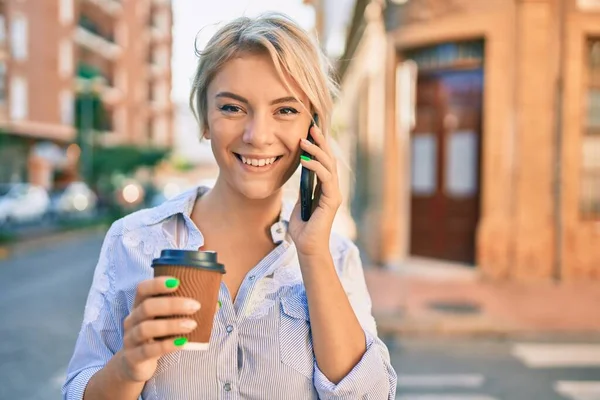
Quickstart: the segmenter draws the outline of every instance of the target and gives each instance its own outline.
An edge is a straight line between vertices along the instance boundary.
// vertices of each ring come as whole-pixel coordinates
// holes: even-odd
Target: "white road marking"
[[[600,381],[557,381],[554,386],[555,391],[561,395],[571,400],[600,400]]]
[[[434,387],[454,387],[473,388],[480,387],[486,378],[482,375],[472,374],[432,374],[430,375],[398,375],[398,388],[414,388],[425,387],[429,388]]]
[[[489,396],[480,394],[407,394],[403,395],[396,396],[396,400],[499,400],[494,397]]]
[[[576,367],[600,367],[600,345],[584,344],[535,344],[525,343],[514,345],[511,354],[519,359],[527,366],[531,368],[553,368]]]
[[[61,388],[64,383],[65,383],[66,379],[66,367],[57,372],[50,380],[50,384],[51,386]]]

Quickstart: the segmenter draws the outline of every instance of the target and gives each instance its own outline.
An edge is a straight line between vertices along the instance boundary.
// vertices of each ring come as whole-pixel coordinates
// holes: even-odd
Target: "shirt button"
[[[231,384],[229,383],[225,383],[224,388],[224,390],[228,392],[231,391]]]
[[[226,330],[229,334],[230,333],[233,331],[233,327],[232,325],[228,325],[226,328]]]
[[[256,278],[254,277],[256,276],[252,275],[248,278],[252,281]]]

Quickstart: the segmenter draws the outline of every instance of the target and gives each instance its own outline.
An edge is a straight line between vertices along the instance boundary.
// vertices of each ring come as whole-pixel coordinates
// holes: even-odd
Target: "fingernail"
[[[185,302],[185,308],[190,311],[196,311],[200,309],[201,308],[201,304],[198,302],[194,300],[190,300]]]
[[[222,303],[219,299],[217,303],[220,310],[221,306],[222,308]]]
[[[309,140],[305,139],[301,139],[302,143],[307,144],[305,145],[310,145],[312,144]]]
[[[174,278],[170,278],[165,281],[165,286],[170,289],[175,288],[179,286],[180,282],[178,279]]]
[[[175,346],[180,347],[184,345],[188,342],[188,339],[184,337],[181,337],[174,340],[174,342]]]
[[[181,327],[185,329],[194,329],[197,325],[197,323],[193,320],[185,320],[180,323]]]
[[[311,160],[310,157],[303,155],[302,154],[300,158],[305,161],[309,161]]]

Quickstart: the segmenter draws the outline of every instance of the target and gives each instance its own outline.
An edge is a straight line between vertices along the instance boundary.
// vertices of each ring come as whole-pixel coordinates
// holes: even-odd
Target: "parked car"
[[[72,182],[63,189],[52,192],[49,213],[53,218],[68,219],[91,216],[95,213],[98,200],[97,196],[89,186],[84,182]]]
[[[37,221],[43,218],[48,210],[50,202],[49,196],[46,190],[42,187],[25,183],[18,183],[14,184],[2,185],[0,192],[0,225]]]

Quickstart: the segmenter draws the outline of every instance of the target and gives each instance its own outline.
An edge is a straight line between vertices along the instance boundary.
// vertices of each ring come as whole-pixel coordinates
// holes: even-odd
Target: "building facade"
[[[101,101],[105,121],[95,134],[94,145],[103,146],[122,144],[171,146],[173,131],[173,109],[170,98],[171,86],[171,5],[169,0],[143,0],[131,1],[109,0],[46,0],[42,1],[5,0],[0,3],[0,128],[3,133],[2,154],[13,154],[11,159],[0,157],[2,164],[0,179],[5,182],[26,180],[50,188],[57,170],[76,175],[78,157],[87,155],[68,146],[75,142],[77,134],[74,124],[74,105],[78,96],[93,91],[97,93]],[[95,79],[90,79],[90,70]]]
[[[555,280],[600,279],[600,95],[600,1],[593,0],[429,0],[357,1],[340,66],[342,94],[335,114],[340,133],[352,155],[356,182],[348,193],[366,253],[376,264],[393,265],[416,256],[472,265],[488,278],[518,280]]]

